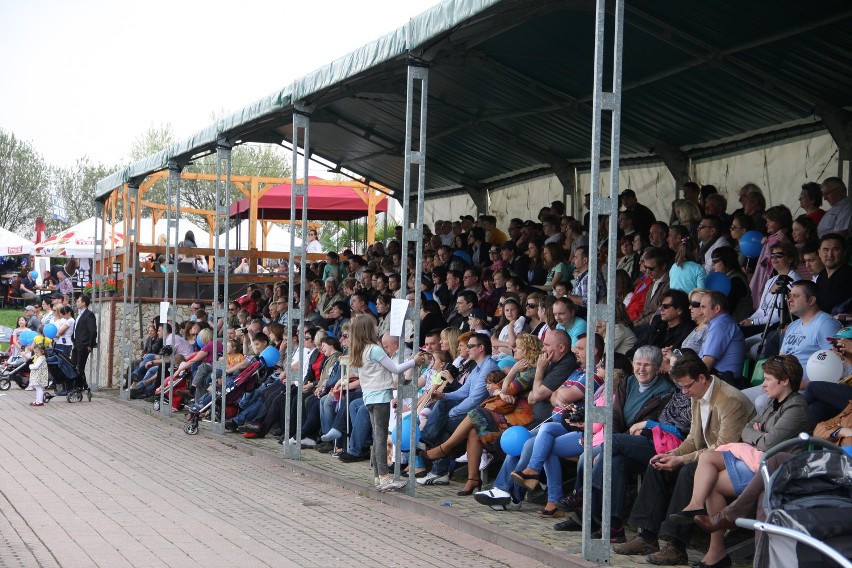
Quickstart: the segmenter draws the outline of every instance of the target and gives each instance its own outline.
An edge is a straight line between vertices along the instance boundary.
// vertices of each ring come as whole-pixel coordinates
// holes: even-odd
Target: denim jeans
[[[648,467],[649,461],[656,453],[652,440],[645,436],[622,433],[613,434],[612,441],[611,500],[611,516],[620,519],[624,518],[624,507],[627,495],[627,483],[630,476],[644,473]],[[593,502],[593,515],[599,519],[601,515],[601,511],[603,480],[603,460],[598,460],[592,470]]]
[[[142,380],[145,375],[147,370],[145,364],[152,361],[156,358],[156,354],[147,354],[144,355],[140,364],[132,373],[136,381]]]
[[[328,433],[330,429],[334,428],[345,434],[347,425],[346,420],[346,403],[345,396],[340,402],[336,401],[330,394],[322,397],[320,404],[320,417],[322,434]],[[355,391],[350,392],[349,397],[350,404],[355,400],[363,397],[360,389]]]
[[[449,417],[449,411],[462,401],[453,401],[441,400],[435,404],[424,425],[421,431],[421,441],[427,445],[432,446],[437,446],[443,441],[447,439],[449,435],[444,433],[448,429]],[[456,425],[462,421],[459,419]]]
[[[548,501],[555,502],[563,497],[561,458],[575,457],[581,454],[583,450],[582,441],[582,432],[568,432],[561,423],[549,422],[541,425],[534,441],[532,453],[527,467],[540,472],[544,469],[547,479]]]
[[[350,420],[352,424],[351,431],[348,444],[347,453],[357,456],[363,454],[370,445],[372,434],[372,427],[369,412],[362,398],[350,402],[349,408]]]
[[[506,457],[494,482],[493,487],[509,492],[517,502],[523,499],[524,491],[514,486],[511,477],[512,471],[521,471],[526,468],[532,455],[535,440],[539,430],[532,432],[532,437],[524,444],[520,457],[506,456]]]
[[[447,440],[464,419],[467,415],[463,414],[457,416],[447,417],[444,429],[439,436],[438,441],[439,444]],[[449,457],[444,457],[433,461],[432,472],[438,475],[443,475],[449,473],[449,468],[453,459]]]

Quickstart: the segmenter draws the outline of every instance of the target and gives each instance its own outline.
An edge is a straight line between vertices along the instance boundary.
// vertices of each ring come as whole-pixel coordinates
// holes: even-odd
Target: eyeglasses
[[[342,333],[341,338],[346,339],[347,339],[351,336],[348,334],[343,334]]]
[[[679,384],[678,385],[684,393],[685,392],[691,389],[697,381],[698,380],[693,380],[692,382],[687,385],[683,385]]]
[[[713,226],[703,225],[699,225],[698,224],[697,229],[709,229],[714,228]]]
[[[497,254],[500,252],[497,250],[489,250],[489,254]]]
[[[539,306],[535,304],[528,303],[527,302],[526,307],[532,309],[537,309]]]
[[[473,349],[482,345],[483,344],[479,344],[473,343],[474,344],[468,343],[467,346],[468,349]]]
[[[733,225],[731,225],[731,230],[742,230],[743,228],[744,227]]]
[[[825,192],[821,192],[823,197],[828,197],[826,196],[830,195],[839,189],[841,189],[839,187],[835,187]]]
[[[691,301],[693,302],[690,302],[690,307],[693,308],[700,308],[701,306],[700,302],[695,301]]]
[[[771,253],[770,256],[770,258],[774,259],[778,259],[783,258],[786,256],[784,253]]]

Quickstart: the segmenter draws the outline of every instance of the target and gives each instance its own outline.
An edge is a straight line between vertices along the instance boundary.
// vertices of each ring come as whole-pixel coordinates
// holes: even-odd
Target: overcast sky
[[[118,164],[128,156],[132,141],[151,127],[170,123],[179,140],[210,124],[212,113],[230,113],[290,84],[293,80],[393,30],[439,0],[313,0],[305,3],[291,0],[248,0],[225,2],[218,0],[147,0],[132,3],[119,0],[0,0],[0,127],[31,143],[52,165],[69,165],[85,154],[97,163]]]

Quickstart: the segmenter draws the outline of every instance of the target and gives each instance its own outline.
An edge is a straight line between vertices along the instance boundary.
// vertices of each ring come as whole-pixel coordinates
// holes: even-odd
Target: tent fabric
[[[266,247],[261,247],[263,241],[262,232],[263,228],[262,224],[259,220],[256,224],[257,246],[258,250],[263,250],[267,252],[289,252],[290,248],[290,236],[289,232],[277,224],[273,223],[266,237]],[[228,231],[228,242],[229,250],[233,251],[238,250],[248,250],[250,224],[247,220],[243,220]],[[225,247],[226,240],[225,234],[221,234],[217,238],[220,247]],[[301,239],[297,237],[296,242],[297,246],[301,244]]]
[[[308,220],[351,220],[367,216],[368,210],[366,202],[359,196],[360,190],[346,186],[334,186],[312,185],[310,180],[320,178],[309,178],[308,195]],[[272,187],[259,199],[257,214],[260,220],[291,220],[290,211],[292,189],[291,185],[283,184]],[[233,218],[248,218],[250,207],[250,200],[246,198],[231,204],[229,215]],[[376,212],[387,212],[388,204],[387,198],[383,198],[376,204]],[[297,219],[301,218],[302,198],[297,196]]]
[[[137,237],[137,243],[144,245],[151,245],[155,244],[158,237],[167,233],[168,220],[163,216],[157,221],[152,232],[152,219],[149,217],[142,217],[139,222],[139,234]],[[178,242],[182,241],[186,232],[191,230],[194,234],[196,243],[199,248],[208,248],[211,242],[210,233],[186,217],[182,217],[178,220],[176,233]],[[124,227],[124,220],[115,223],[115,232],[126,236],[127,232]],[[174,245],[174,239],[175,231],[173,231],[170,244]]]
[[[1,227],[0,228],[0,252],[0,256],[11,256],[28,255],[32,254],[35,246],[33,242],[26,239]]]
[[[96,238],[103,238],[103,233],[101,227],[101,220],[91,217],[48,238],[35,246],[35,254],[39,256],[58,257],[93,258]],[[103,246],[104,250],[121,249],[124,245],[124,234],[117,232],[113,233],[107,224]]]
[[[394,191],[398,199],[403,186],[406,94],[405,68],[410,59],[429,67],[428,133],[426,151],[426,199],[499,189],[564,168],[586,167],[590,158],[595,28],[593,3],[571,0],[446,0],[399,28],[309,74],[169,148],[99,181],[95,195],[101,200],[122,183],[164,168],[171,159],[184,163],[194,155],[212,151],[218,138],[245,143],[292,141],[292,118],[296,103],[311,114],[311,153]],[[621,166],[661,163],[659,148],[670,147],[686,153],[693,160],[749,150],[771,137],[782,139],[826,129],[822,117],[840,116],[852,103],[852,74],[843,72],[852,58],[852,35],[848,31],[852,10],[843,0],[817,0],[808,3],[786,0],[723,1],[699,4],[661,0],[626,6],[624,28]],[[604,128],[603,144],[609,144],[609,131]]]

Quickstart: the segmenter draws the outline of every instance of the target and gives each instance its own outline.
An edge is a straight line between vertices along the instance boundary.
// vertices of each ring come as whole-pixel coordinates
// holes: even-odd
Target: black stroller
[[[92,398],[91,391],[84,376],[63,352],[54,348],[48,348],[46,360],[51,379],[51,384],[56,390],[58,396],[64,395],[69,403],[83,401],[83,395],[85,391],[90,402]],[[45,394],[45,403],[54,395]]]
[[[234,380],[232,385],[226,388],[225,401],[225,407],[226,419],[231,418],[239,412],[238,403],[243,394],[252,391],[266,379],[268,368],[263,360],[260,359],[249,364]],[[184,428],[185,433],[191,435],[197,434],[199,422],[202,415],[210,413],[211,420],[215,420],[215,414],[221,403],[221,386],[216,386],[216,395],[203,402],[194,404],[190,409]]]
[[[26,357],[9,358],[0,365],[0,391],[4,391],[9,390],[13,381],[23,390],[29,385],[29,367],[30,359]]]
[[[763,506],[767,514],[766,522],[738,518],[736,524],[741,527],[764,533],[756,549],[754,566],[796,568],[815,567],[824,568],[835,567],[852,568],[852,459],[840,448],[826,441],[800,434],[798,438],[780,444],[765,453],[760,469],[765,485]],[[814,451],[795,455],[784,463],[770,476],[765,461],[773,455],[809,444],[819,447]]]

